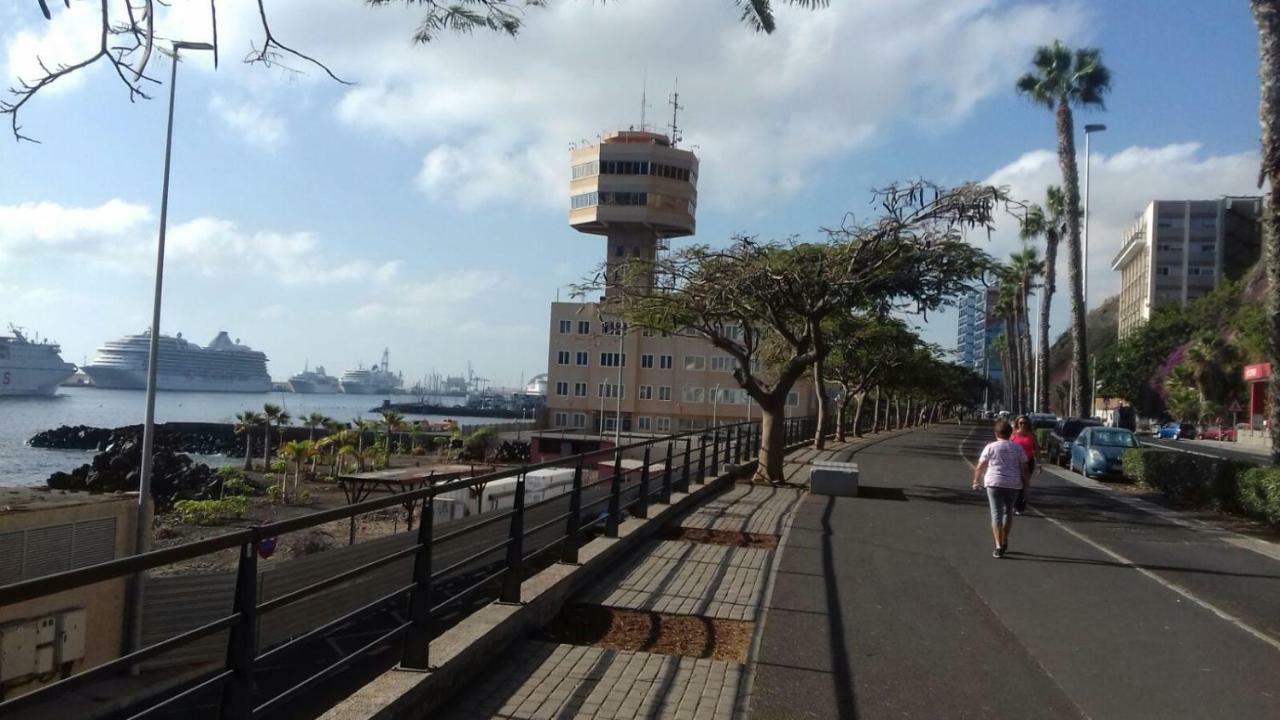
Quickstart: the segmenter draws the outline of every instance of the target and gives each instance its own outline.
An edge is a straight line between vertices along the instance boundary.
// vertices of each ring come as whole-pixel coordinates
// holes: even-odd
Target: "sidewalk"
[[[509,661],[458,697],[440,716],[468,720],[482,718],[711,718],[722,720],[744,716],[746,668],[745,657],[736,661],[567,644],[532,638],[513,650]],[[766,586],[779,550],[771,547],[747,547],[679,539],[657,540],[593,591],[577,599],[580,604],[641,611],[656,619],[653,633],[659,632],[663,621],[673,622],[693,616],[708,628],[713,639],[719,622],[753,631],[763,614]],[[799,489],[740,484],[681,519],[680,529],[739,533],[776,538],[784,532],[805,493]],[[846,459],[851,444],[833,444],[822,453],[806,447],[788,457],[788,480],[800,481],[806,464],[816,458]]]

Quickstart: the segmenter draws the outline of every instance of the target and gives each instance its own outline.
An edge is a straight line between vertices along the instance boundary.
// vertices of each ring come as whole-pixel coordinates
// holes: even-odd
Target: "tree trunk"
[[[860,392],[857,397],[852,426],[855,437],[859,438],[863,437],[863,432],[861,424],[863,407],[865,402],[866,392]]]
[[[881,393],[879,386],[877,386],[873,409],[872,433],[874,434],[879,432],[881,409],[880,407]]]
[[[845,429],[846,410],[849,402],[847,389],[842,395],[840,401],[837,405],[836,416],[836,421],[834,430],[836,442],[844,442],[846,438]]]
[[[1268,415],[1272,465],[1280,465],[1280,4],[1273,0],[1251,0],[1252,15],[1258,28],[1260,60],[1259,69],[1261,95],[1259,112],[1262,154],[1259,184],[1270,179],[1267,201],[1261,217],[1265,267],[1268,285],[1267,302],[1268,329],[1267,358],[1274,369],[1269,385],[1270,406]]]
[[[1037,409],[1042,412],[1050,412],[1050,395],[1048,365],[1049,346],[1049,323],[1052,297],[1055,290],[1056,273],[1055,268],[1058,241],[1056,232],[1047,234],[1046,240],[1044,281],[1038,319],[1038,339],[1039,353],[1036,359],[1036,371],[1038,380]]]
[[[1074,387],[1074,403],[1077,415],[1086,415],[1089,403],[1089,383],[1087,369],[1087,338],[1085,301],[1082,284],[1085,270],[1082,266],[1081,247],[1081,214],[1079,184],[1074,138],[1074,128],[1072,112],[1065,97],[1060,99],[1056,112],[1056,122],[1059,162],[1063,178],[1068,259],[1068,276],[1071,310],[1072,376]]]
[[[252,432],[250,428],[245,431],[246,437],[246,452],[243,470],[248,471],[252,470]]]
[[[894,425],[893,429],[898,430],[902,428],[901,402],[899,396],[895,396],[891,399],[893,405]]]
[[[758,462],[755,478],[773,483],[785,482],[784,467],[784,459],[785,453],[783,412],[785,408],[785,395],[780,401],[776,396],[759,403],[761,412],[761,439],[758,457]]]
[[[909,397],[908,399],[905,413],[906,423],[909,428],[916,424],[915,419],[913,416],[913,398]]]
[[[824,361],[819,352],[812,366],[812,373],[814,380],[816,403],[816,414],[815,431],[813,442],[816,449],[821,450],[825,448],[825,434],[827,422],[829,397],[823,380],[824,374]]]
[[[269,422],[265,425],[264,438],[264,447],[263,454],[264,466],[263,468],[264,472],[269,471],[270,467],[270,458],[271,438],[270,434],[271,426]]]

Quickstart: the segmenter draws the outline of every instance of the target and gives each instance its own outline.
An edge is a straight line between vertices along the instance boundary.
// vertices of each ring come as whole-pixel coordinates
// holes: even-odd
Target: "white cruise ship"
[[[21,329],[10,325],[10,335],[0,335],[0,396],[52,396],[60,384],[75,373],[75,366],[62,360],[59,346],[48,341],[36,342],[27,339]]]
[[[338,378],[327,375],[323,366],[318,366],[314,371],[306,369],[302,372],[291,377],[288,382],[291,391],[295,393],[308,394],[339,393],[340,389]]]
[[[175,337],[160,335],[157,375],[157,389],[169,391],[225,392],[267,392],[271,390],[271,379],[267,372],[265,354],[233,341],[223,330],[204,348],[184,339],[180,333]],[[146,389],[150,333],[143,333],[108,342],[98,349],[91,362],[82,368],[98,388],[131,389]]]
[[[339,382],[342,392],[348,394],[377,395],[389,395],[401,389],[403,385],[403,379],[400,375],[389,371],[389,353],[385,348],[380,362],[369,369],[358,368],[354,370],[347,370],[341,375]]]

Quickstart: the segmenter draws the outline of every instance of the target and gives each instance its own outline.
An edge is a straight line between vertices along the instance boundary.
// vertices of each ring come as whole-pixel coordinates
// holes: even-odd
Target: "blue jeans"
[[[992,523],[994,527],[1004,527],[1012,522],[1014,506],[1020,492],[1019,488],[995,487],[990,486],[986,488],[989,503]]]

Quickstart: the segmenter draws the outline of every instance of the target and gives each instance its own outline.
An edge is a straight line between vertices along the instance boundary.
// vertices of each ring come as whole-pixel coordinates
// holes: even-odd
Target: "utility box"
[[[859,474],[859,468],[856,463],[820,461],[812,463],[810,471],[810,489],[813,494],[854,497],[858,496]]]
[[[4,682],[36,673],[36,649],[37,627],[36,623],[15,624],[0,628],[0,682]]]
[[[86,648],[86,636],[87,614],[85,609],[79,608],[62,612],[57,616],[56,659],[59,664],[81,659],[85,656]]]

